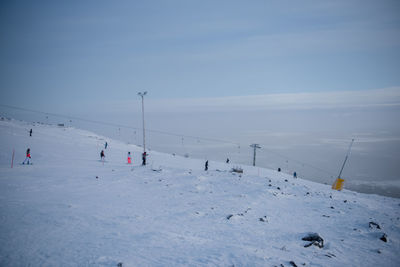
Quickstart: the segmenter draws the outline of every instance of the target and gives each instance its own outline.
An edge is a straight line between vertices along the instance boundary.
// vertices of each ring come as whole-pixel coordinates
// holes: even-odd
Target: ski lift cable
[[[104,125],[115,127],[139,130],[142,128],[129,126],[126,125],[107,122],[95,120],[88,119],[79,117],[66,115],[62,114],[46,112],[18,107],[4,104],[0,104],[1,106],[13,109],[25,111],[35,113],[70,119]],[[239,145],[241,144],[231,141],[213,138],[201,137],[197,136],[185,135],[163,131],[150,129],[146,129],[146,131],[154,133],[162,134],[172,136],[184,137],[192,139],[208,141],[210,142],[223,143],[235,145]]]
[[[312,165],[308,163],[303,162],[296,159],[291,158],[284,155],[271,150],[272,149],[266,149],[264,144],[263,147],[260,149],[263,150],[270,152],[268,153],[274,154],[281,157],[286,160],[292,160],[290,161],[296,162],[305,166],[307,166],[314,169],[329,175],[332,176],[334,175],[333,172],[329,171],[326,170]]]

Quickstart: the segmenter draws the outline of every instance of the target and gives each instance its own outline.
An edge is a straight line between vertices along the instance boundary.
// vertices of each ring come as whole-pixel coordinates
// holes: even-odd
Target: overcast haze
[[[179,134],[171,137],[149,132],[149,147],[163,151],[219,160],[229,156],[238,163],[249,164],[251,159],[250,143],[259,143],[263,146],[258,155],[258,162],[261,166],[285,168],[287,172],[297,171],[307,178],[329,183],[338,172],[350,140],[355,137],[354,149],[345,172],[346,178],[354,184],[363,184],[363,190],[399,196],[400,126],[400,1],[64,1],[1,1],[0,6],[0,72],[0,104],[123,124],[138,128],[118,130],[73,120],[73,126],[89,128],[129,142],[141,144],[141,121],[139,91],[148,91],[146,98],[146,118],[149,129]],[[3,107],[0,110],[2,115],[27,120],[46,120],[45,116]],[[179,137],[181,134],[227,140],[233,143],[215,143]],[[325,172],[317,171],[314,167],[322,168]],[[47,118],[56,122],[61,118]]]

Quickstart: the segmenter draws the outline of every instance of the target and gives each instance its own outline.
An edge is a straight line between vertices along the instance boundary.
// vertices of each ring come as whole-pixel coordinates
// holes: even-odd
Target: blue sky
[[[137,100],[136,92],[145,90],[149,91],[148,98],[198,98],[311,92],[367,90],[400,86],[400,2],[396,1],[52,1],[2,1],[0,5],[1,60],[0,65],[1,76],[0,83],[2,103],[51,111],[74,109],[81,109],[90,104],[100,104],[111,101]]]

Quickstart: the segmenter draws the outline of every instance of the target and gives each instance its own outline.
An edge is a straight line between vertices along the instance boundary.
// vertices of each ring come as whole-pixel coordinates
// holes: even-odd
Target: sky
[[[400,140],[400,72],[400,1],[176,1],[0,1],[0,104],[129,125],[135,128],[124,139],[140,144],[141,103],[137,93],[147,91],[145,99],[147,125],[150,129],[187,135],[221,139],[241,144],[242,150],[237,162],[248,163],[248,151],[242,151],[252,143],[259,143],[272,152],[286,155],[280,159],[266,151],[259,153],[259,163],[273,169],[286,163],[288,157],[327,169],[329,173],[337,173],[351,139],[356,137],[354,160],[347,173],[355,181],[389,180],[393,184],[398,182]],[[156,149],[173,152],[189,153],[204,158],[221,158],[239,151],[215,144],[189,143],[181,137],[172,139],[149,132],[149,143]],[[3,115],[29,120],[32,115],[0,106]],[[305,174],[319,181],[328,181],[332,175],[311,174],[309,170]],[[116,134],[115,129],[107,130],[87,125],[79,124],[111,135]]]
[[[253,1],[109,1],[2,1],[0,5],[1,57],[1,98],[11,104],[52,109],[67,108],[73,105],[78,108],[92,102],[118,101],[122,99],[135,99],[138,91],[150,91],[148,98],[180,98],[258,95],[274,93],[364,90],[398,86],[400,82],[398,71],[400,64],[400,3],[396,1]]]

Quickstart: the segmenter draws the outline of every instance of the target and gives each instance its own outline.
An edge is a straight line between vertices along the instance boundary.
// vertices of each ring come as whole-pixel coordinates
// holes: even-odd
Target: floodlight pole
[[[145,128],[144,111],[144,97],[147,93],[147,91],[143,92],[139,92],[138,95],[141,96],[142,102],[142,114],[143,136],[143,153],[147,152],[146,151],[145,146]]]
[[[252,147],[253,147],[254,151],[253,158],[253,166],[255,166],[256,156],[256,150],[257,148],[261,148],[259,144],[253,144],[249,146]]]

